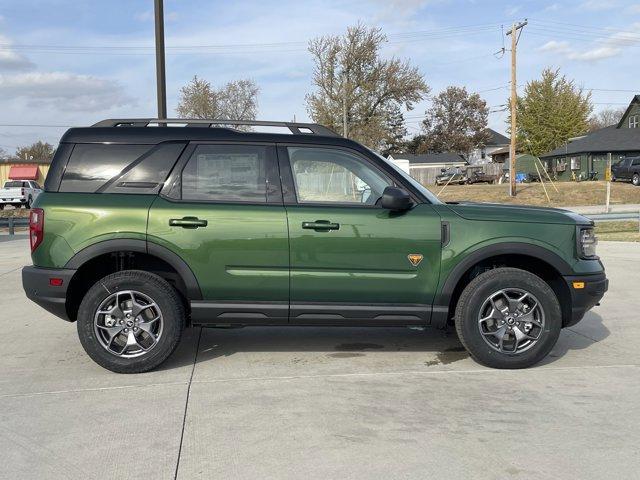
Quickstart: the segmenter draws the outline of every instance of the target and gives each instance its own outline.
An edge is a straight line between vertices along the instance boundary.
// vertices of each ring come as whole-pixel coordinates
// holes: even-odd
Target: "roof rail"
[[[94,127],[146,127],[151,124],[155,125],[164,126],[171,124],[176,124],[208,128],[212,127],[247,126],[263,126],[286,127],[294,134],[312,134],[326,136],[339,137],[339,135],[328,128],[319,124],[311,123],[286,122],[274,121],[240,120],[202,119],[191,119],[169,118],[165,119],[151,118],[125,118],[123,119],[106,119],[91,126]]]

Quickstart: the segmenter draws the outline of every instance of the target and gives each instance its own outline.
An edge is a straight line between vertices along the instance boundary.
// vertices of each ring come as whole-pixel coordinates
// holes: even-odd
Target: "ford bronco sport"
[[[174,350],[187,326],[305,325],[310,326],[455,326],[460,340],[476,361],[495,368],[529,367],[544,358],[556,343],[561,329],[574,324],[605,295],[607,284],[603,266],[596,255],[593,223],[585,217],[558,209],[467,203],[443,203],[404,172],[365,147],[314,124],[193,120],[107,120],[88,128],[72,128],[64,134],[30,218],[30,240],[33,265],[23,268],[23,286],[28,297],[58,317],[76,322],[80,340],[88,355],[104,368],[125,373],[148,371],[162,363]],[[267,125],[288,133],[259,133],[255,128]],[[237,125],[251,125],[254,131],[240,131]]]

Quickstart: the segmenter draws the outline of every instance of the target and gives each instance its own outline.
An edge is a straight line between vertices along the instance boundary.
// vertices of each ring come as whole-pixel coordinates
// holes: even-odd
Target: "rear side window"
[[[63,176],[59,191],[64,192],[77,192],[92,193],[96,191],[114,177],[120,174],[123,169],[151,148],[149,145],[124,145],[102,144],[76,144],[70,158]]]
[[[182,199],[188,201],[242,202],[261,203],[267,203],[267,180],[269,164],[269,155],[270,147],[251,145],[199,145],[187,163],[182,173]]]
[[[638,158],[633,159],[632,165],[635,166],[636,166],[640,165],[640,157]]]

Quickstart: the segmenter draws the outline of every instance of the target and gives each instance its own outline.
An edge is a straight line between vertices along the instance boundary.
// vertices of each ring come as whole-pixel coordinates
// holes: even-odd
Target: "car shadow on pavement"
[[[563,329],[556,345],[545,359],[541,361],[538,365],[544,365],[553,363],[566,355],[570,351],[586,349],[597,343],[606,339],[610,334],[610,330],[604,325],[602,317],[596,313],[590,310],[585,316],[577,325]]]
[[[197,363],[214,362],[216,358],[232,356],[237,353],[270,352],[290,352],[292,364],[300,359],[294,353],[313,352],[323,353],[325,358],[340,358],[361,357],[372,352],[425,352],[424,366],[447,365],[469,357],[453,329],[447,331],[428,328],[423,331],[399,327],[246,327],[242,328],[191,328],[186,330],[182,340],[176,351],[158,370],[167,370],[193,364],[198,343]],[[595,343],[606,339],[610,333],[597,313],[589,312],[579,324],[568,329],[563,329],[557,344],[550,353],[538,366],[550,364],[565,356],[570,351],[586,349]]]
[[[212,361],[219,357],[226,357],[242,352],[292,352],[291,360],[294,364],[296,360],[295,352],[314,352],[323,353],[325,358],[341,358],[360,357],[372,352],[425,352],[425,365],[447,364],[469,357],[454,332],[429,328],[422,330],[415,330],[404,327],[310,327],[256,327],[234,328],[203,328],[197,359],[197,363]],[[183,340],[176,351],[159,369],[179,368],[194,361],[194,355],[200,328],[191,328],[186,331]]]

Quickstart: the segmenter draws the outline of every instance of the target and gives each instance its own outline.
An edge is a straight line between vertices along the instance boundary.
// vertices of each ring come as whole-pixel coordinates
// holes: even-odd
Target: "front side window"
[[[317,147],[288,147],[288,152],[296,190],[297,199],[298,203],[326,203],[364,205],[376,205],[386,187],[392,185],[392,181],[360,157],[342,150]]]
[[[199,145],[196,149],[186,165],[182,173],[182,199],[194,201],[240,202],[267,203],[267,175],[269,147],[265,146],[243,145]]]

